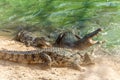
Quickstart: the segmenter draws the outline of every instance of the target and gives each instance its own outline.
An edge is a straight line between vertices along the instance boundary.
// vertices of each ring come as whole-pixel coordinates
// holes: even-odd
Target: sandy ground
[[[87,66],[83,68],[85,68],[85,72],[82,72],[75,70],[67,68],[55,68],[55,67],[51,69],[45,70],[43,70],[41,69],[39,64],[35,65],[31,65],[19,63],[10,62],[8,61],[0,60],[0,80],[120,80],[120,61],[119,56],[109,56],[97,55],[95,58],[95,60],[96,64],[92,66]],[[0,49],[5,49],[14,50],[12,49],[21,50],[31,50],[35,48],[30,47],[26,47],[21,43],[16,42],[12,40],[1,37],[0,36],[0,40],[1,46],[0,44]],[[99,53],[99,54],[103,52],[98,51]]]

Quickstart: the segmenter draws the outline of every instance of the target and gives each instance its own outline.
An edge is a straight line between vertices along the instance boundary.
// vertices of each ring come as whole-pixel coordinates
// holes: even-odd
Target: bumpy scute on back
[[[22,30],[18,32],[14,39],[20,42],[22,42],[27,46],[32,46],[42,48],[51,47],[51,44],[47,41],[46,41],[44,37],[37,37],[35,36],[30,32],[23,30]]]
[[[88,65],[88,63],[91,64],[89,63],[93,63],[89,56],[86,57],[86,53],[85,55],[81,57],[81,55],[76,53],[76,52],[68,50],[69,49],[59,48],[47,48],[43,49],[36,50],[26,51],[14,51],[4,50],[0,50],[0,58],[6,60],[17,62],[26,63],[32,64],[35,63],[39,63],[44,65],[44,68],[51,68],[51,66],[64,67],[70,67],[74,69],[76,69],[82,71],[81,66],[82,64],[86,65],[84,64]],[[90,62],[87,63],[85,59],[86,59]],[[90,59],[87,59],[88,58]]]

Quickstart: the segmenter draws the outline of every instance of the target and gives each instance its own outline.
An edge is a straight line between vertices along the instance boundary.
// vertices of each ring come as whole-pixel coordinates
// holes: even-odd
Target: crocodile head
[[[83,50],[95,44],[97,44],[102,43],[100,41],[96,41],[92,39],[93,37],[97,36],[98,33],[102,31],[101,27],[100,29],[99,27],[98,29],[88,34],[87,34],[81,39],[75,42],[75,48],[81,50]]]

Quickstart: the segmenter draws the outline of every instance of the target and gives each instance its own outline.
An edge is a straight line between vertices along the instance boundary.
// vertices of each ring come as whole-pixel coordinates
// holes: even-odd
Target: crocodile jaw
[[[98,36],[99,32],[103,31],[101,30],[103,29],[99,28],[98,29],[91,33],[90,35],[88,34],[89,35],[88,40],[89,43],[91,44],[95,44],[99,42],[100,41],[97,41],[93,40],[93,37]]]
[[[92,38],[98,35],[98,33],[102,31],[100,27],[99,29],[96,30],[91,33],[90,33],[86,35],[81,39],[75,42],[74,45],[75,50],[76,49],[83,50],[95,44],[99,43],[100,42],[92,39]]]
[[[90,39],[88,40],[90,44],[95,44],[99,42],[92,39]]]

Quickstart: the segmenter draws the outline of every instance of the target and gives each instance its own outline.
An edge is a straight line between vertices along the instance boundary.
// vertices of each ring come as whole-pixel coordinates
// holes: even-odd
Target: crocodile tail
[[[27,54],[19,54],[19,52],[17,51],[10,51],[4,50],[0,50],[0,59],[7,60],[11,61],[16,62],[28,63],[28,59],[27,61],[25,57],[27,56],[25,55]]]

